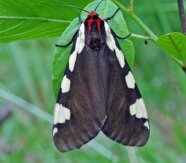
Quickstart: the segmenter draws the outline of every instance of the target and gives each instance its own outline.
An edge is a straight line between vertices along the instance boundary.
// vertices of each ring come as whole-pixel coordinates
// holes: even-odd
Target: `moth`
[[[111,19],[118,13],[119,9],[118,9],[109,17],[104,19],[100,17],[96,11],[96,10],[101,2],[96,6],[95,10],[90,12],[82,9],[83,11],[88,12],[87,18],[84,20],[80,20],[81,24],[78,31],[75,34],[70,42],[66,45],[55,45],[58,47],[64,47],[73,44],[68,62],[62,81],[54,111],[53,137],[54,143],[60,152],[64,152],[78,148],[90,141],[92,139],[101,131],[108,137],[115,141],[124,145],[135,146],[141,146],[145,145],[149,137],[149,122],[144,102],[135,81],[132,73],[120,47],[117,39],[127,39],[130,35],[123,38],[116,35],[113,30],[109,27],[108,22]]]

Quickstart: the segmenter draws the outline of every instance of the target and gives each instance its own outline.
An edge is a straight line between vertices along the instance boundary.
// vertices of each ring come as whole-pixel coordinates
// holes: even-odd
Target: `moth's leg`
[[[131,35],[131,33],[130,33],[127,35],[123,37],[118,36],[117,34],[113,32],[116,38],[121,39],[126,39],[130,37]]]
[[[120,9],[118,8],[113,14],[112,16],[106,18],[105,20],[108,21],[106,20],[111,20],[117,13]]]
[[[83,21],[81,17],[81,15],[79,15],[79,22],[82,23]]]
[[[115,37],[119,39],[126,39],[130,37],[131,35],[131,33],[130,33],[127,35],[123,37],[118,36],[115,32],[111,29],[112,32]]]
[[[69,46],[71,43],[72,45],[72,41],[73,42],[78,31],[76,31],[70,42],[65,45],[61,45],[55,44],[56,47],[62,47],[63,48]]]

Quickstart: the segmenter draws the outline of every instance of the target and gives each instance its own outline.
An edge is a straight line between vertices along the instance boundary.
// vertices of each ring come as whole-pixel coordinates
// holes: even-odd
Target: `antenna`
[[[99,6],[103,1],[104,0],[101,0],[96,7],[95,10],[96,11]]]
[[[85,12],[90,13],[90,12],[77,6],[73,6],[65,5],[58,5],[63,7],[74,8],[79,9]]]

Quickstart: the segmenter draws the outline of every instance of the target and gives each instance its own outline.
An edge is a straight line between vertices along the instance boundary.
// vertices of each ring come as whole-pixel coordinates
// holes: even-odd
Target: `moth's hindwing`
[[[80,147],[96,136],[101,129],[105,121],[106,117],[105,102],[104,98],[103,83],[101,79],[101,74],[99,70],[99,65],[95,57],[94,51],[88,53],[85,43],[85,27],[83,22],[80,27],[79,31],[75,39],[77,41],[73,43],[73,46],[67,67],[62,82],[54,112],[53,138],[56,146],[59,150],[63,152],[71,150]]]
[[[123,54],[117,41],[109,27],[105,21],[106,39],[106,43],[105,50],[103,53],[103,58],[101,63],[102,67],[102,71],[105,91],[105,101],[107,101],[106,106],[107,118],[102,130],[107,136],[116,141],[125,145],[136,146],[143,146],[147,141],[149,137],[149,123],[147,114],[143,99],[142,98],[134,79],[134,78],[127,62],[124,58]]]

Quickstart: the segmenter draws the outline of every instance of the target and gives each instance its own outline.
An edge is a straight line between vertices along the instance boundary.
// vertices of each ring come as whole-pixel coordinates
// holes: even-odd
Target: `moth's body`
[[[95,50],[99,50],[104,43],[105,45],[106,37],[104,26],[104,20],[100,18],[96,12],[94,10],[93,13],[92,11],[84,22],[85,28],[85,36],[86,40],[85,41],[88,46]]]
[[[54,142],[58,149],[63,152],[77,148],[78,148],[92,139],[102,130],[107,136],[116,141],[125,145],[138,146],[144,145],[148,139],[149,135],[149,126],[146,109],[129,67],[126,61],[114,34],[105,20],[100,18],[94,10],[87,17],[80,26],[79,30],[76,34],[71,53],[61,85],[54,114],[54,123],[53,130]]]

